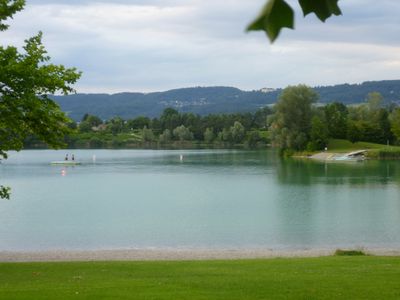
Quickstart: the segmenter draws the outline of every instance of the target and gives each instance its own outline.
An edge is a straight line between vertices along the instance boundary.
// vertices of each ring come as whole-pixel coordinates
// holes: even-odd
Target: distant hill
[[[78,94],[66,96],[53,96],[53,98],[69,116],[75,120],[80,120],[85,113],[94,114],[103,119],[108,119],[114,116],[119,116],[125,119],[133,118],[139,116],[158,117],[166,107],[172,107],[182,112],[191,112],[202,115],[213,113],[252,112],[267,105],[275,103],[282,89],[263,89],[256,91],[244,91],[231,87],[194,87],[170,90],[165,92],[143,93],[92,94]],[[314,87],[320,96],[320,103],[326,103],[338,101],[348,104],[364,103],[367,93],[375,91],[381,93],[387,102],[400,102],[400,80],[391,80],[389,81],[373,81],[360,84],[345,84],[330,86],[324,86]]]

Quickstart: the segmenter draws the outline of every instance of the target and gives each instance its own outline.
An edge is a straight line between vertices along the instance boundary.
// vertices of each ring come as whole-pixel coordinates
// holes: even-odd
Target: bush
[[[335,256],[365,256],[366,254],[361,250],[349,250],[337,249],[335,252]]]
[[[89,141],[89,147],[92,148],[102,148],[103,144],[102,140],[97,137],[92,137]]]

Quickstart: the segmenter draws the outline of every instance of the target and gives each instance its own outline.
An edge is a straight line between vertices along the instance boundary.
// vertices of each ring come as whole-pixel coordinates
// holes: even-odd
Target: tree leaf
[[[315,13],[318,18],[323,22],[328,18],[333,15],[341,15],[341,11],[338,5],[338,0],[299,0],[299,3],[302,9],[304,16],[305,16],[311,13]]]
[[[269,0],[264,7],[261,12],[259,16],[247,27],[247,31],[251,31],[260,30],[265,31],[267,35],[272,43],[278,36],[282,28],[285,27],[293,29],[294,27],[294,13],[292,8],[283,0]]]

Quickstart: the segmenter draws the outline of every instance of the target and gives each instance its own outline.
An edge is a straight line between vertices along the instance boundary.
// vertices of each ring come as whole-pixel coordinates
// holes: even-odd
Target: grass
[[[400,150],[400,146],[389,146],[381,144],[362,142],[351,143],[351,142],[347,140],[337,139],[330,139],[327,147],[330,152],[348,152],[354,150],[359,150],[363,149],[368,150],[378,150],[387,149]]]
[[[336,139],[331,139],[328,144],[328,152],[344,153],[349,152],[356,150],[368,150],[367,157],[373,159],[400,159],[400,147],[396,146],[364,142],[360,142],[352,143],[348,140]]]
[[[55,263],[0,263],[0,299],[97,299],[259,299],[400,299],[400,257],[348,256],[333,256],[316,258],[287,258],[260,260],[155,262],[77,262]]]

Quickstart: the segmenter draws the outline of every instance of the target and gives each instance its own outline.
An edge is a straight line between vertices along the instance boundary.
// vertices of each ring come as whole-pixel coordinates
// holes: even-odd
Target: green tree
[[[261,137],[259,132],[258,130],[254,130],[249,132],[248,131],[246,141],[248,146],[253,147],[257,145],[257,143],[261,141]]]
[[[357,136],[362,141],[385,144],[392,141],[393,137],[387,109],[383,108],[383,98],[380,93],[374,92],[368,94],[365,104],[355,107],[349,108],[349,117],[357,128],[358,131]],[[351,132],[350,135],[354,135]],[[354,140],[353,136],[352,140]]]
[[[267,125],[267,117],[273,113],[271,108],[267,106],[263,108],[258,110],[257,110],[254,116],[254,120],[253,122],[256,127],[256,128],[260,128],[262,129],[266,127]]]
[[[284,89],[279,97],[277,104],[275,106],[275,112],[272,123],[270,127],[272,135],[272,143],[282,149],[304,150],[310,137],[311,121],[313,115],[312,106],[317,100],[318,96],[314,90],[304,85],[300,85],[296,86],[290,86]]]
[[[348,114],[348,110],[346,106],[341,103],[336,102],[328,104],[324,107],[324,109],[326,122],[328,129],[329,136],[333,138],[341,139],[345,139],[347,135]]]
[[[256,19],[247,27],[247,31],[258,30],[266,31],[265,32],[272,43],[278,36],[281,29],[285,27],[287,28],[294,29],[294,12],[291,6],[284,0],[268,0]],[[333,15],[340,15],[341,11],[338,5],[338,0],[298,0],[299,3],[304,15],[305,16],[313,12],[321,21],[325,22],[326,19]]]
[[[223,128],[223,130],[218,133],[218,140],[222,142],[226,142],[230,143],[232,142],[232,138],[231,131],[229,129],[225,128]]]
[[[166,108],[160,117],[160,119],[162,130],[168,129],[172,130],[178,126],[181,125],[181,117],[178,111],[172,108]]]
[[[389,117],[389,118],[391,125],[391,130],[395,137],[398,143],[399,141],[400,143],[400,108],[395,108],[391,113]]]
[[[174,137],[181,141],[188,141],[193,139],[193,133],[187,128],[183,125],[176,127],[173,131],[173,133]]]
[[[90,123],[85,121],[84,121],[80,123],[78,127],[80,132],[84,133],[85,132],[90,132],[92,131],[92,127]]]
[[[152,129],[148,128],[145,126],[142,130],[142,138],[144,142],[150,142],[154,141],[155,138]]]
[[[140,116],[133,119],[127,121],[127,127],[132,130],[133,129],[141,129],[146,126],[146,127],[150,128],[151,122],[151,121],[148,117],[142,116]]]
[[[93,115],[87,114],[85,114],[81,121],[79,125],[79,131],[82,132],[88,132],[92,131],[92,128],[100,125],[104,123],[103,122],[99,117]]]
[[[124,132],[126,128],[125,125],[125,121],[120,117],[115,117],[107,121],[107,130],[108,130],[114,135]]]
[[[378,110],[382,107],[384,100],[382,96],[379,92],[372,92],[367,95],[367,99],[366,100],[368,109],[370,112],[374,112]]]
[[[159,139],[160,143],[167,143],[171,141],[172,139],[172,134],[170,130],[169,129],[165,129],[163,133],[161,135],[160,133]]]
[[[93,149],[98,149],[102,147],[103,146],[103,142],[99,137],[93,136],[95,137],[91,137],[89,141],[89,147]]]
[[[235,121],[233,126],[231,128],[230,126],[230,131],[232,140],[234,143],[238,143],[242,142],[245,136],[245,129],[243,125],[240,122],[236,121]]]
[[[204,133],[204,141],[207,143],[212,143],[214,141],[215,137],[215,135],[212,128],[206,128],[205,132]]]
[[[311,123],[310,140],[307,147],[309,151],[321,150],[325,148],[328,142],[328,129],[324,122],[317,116],[313,116]]]
[[[26,40],[21,53],[15,46],[0,46],[0,157],[7,158],[6,152],[10,150],[22,150],[23,142],[27,136],[34,135],[50,146],[56,148],[63,145],[64,135],[70,132],[68,125],[69,120],[56,103],[47,96],[59,92],[66,94],[74,92],[72,85],[80,78],[80,73],[74,68],[66,68],[61,65],[56,65],[49,63],[50,59],[42,43],[42,33],[40,32],[35,36]],[[5,30],[9,27],[4,22],[24,7],[25,1],[21,0],[0,0],[0,32]],[[9,199],[9,188],[0,187],[0,197]]]

